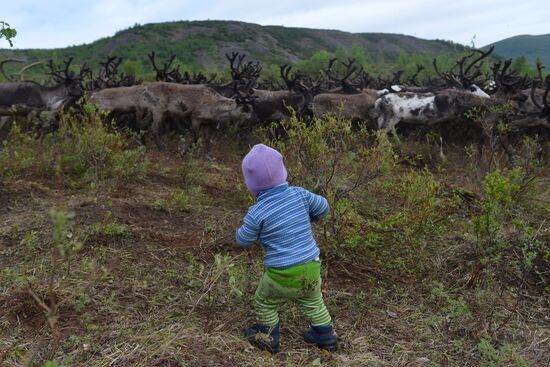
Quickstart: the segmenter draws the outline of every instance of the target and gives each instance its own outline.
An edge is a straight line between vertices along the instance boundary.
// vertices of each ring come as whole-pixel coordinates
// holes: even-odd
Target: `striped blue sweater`
[[[324,197],[314,194],[303,188],[290,186],[285,183],[263,191],[259,193],[256,204],[249,208],[248,212],[244,218],[244,224],[236,231],[236,241],[239,246],[248,247],[258,240],[263,244],[265,252],[264,265],[269,268],[282,269],[308,262],[318,257],[320,251],[313,237],[310,221],[324,217],[329,212],[329,206],[327,201]]]

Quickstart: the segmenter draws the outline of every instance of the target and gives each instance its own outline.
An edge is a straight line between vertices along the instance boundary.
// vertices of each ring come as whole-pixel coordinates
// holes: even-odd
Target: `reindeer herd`
[[[202,136],[207,143],[209,132],[221,127],[243,128],[289,119],[293,113],[306,120],[328,114],[337,114],[351,120],[366,122],[371,129],[384,129],[396,135],[397,124],[440,125],[450,122],[459,123],[466,119],[466,113],[474,107],[486,108],[505,103],[509,103],[508,125],[513,131],[527,128],[550,129],[550,76],[543,77],[543,65],[537,64],[538,75],[533,78],[519,75],[511,70],[511,60],[493,62],[489,74],[482,68],[493,48],[486,51],[475,49],[459,60],[448,70],[441,70],[435,58],[432,64],[437,77],[418,82],[417,77],[425,68],[418,64],[416,73],[403,81],[403,71],[398,71],[390,78],[372,77],[351,59],[344,61],[331,59],[326,69],[314,78],[299,71],[293,73],[290,65],[280,66],[280,75],[285,85],[277,86],[260,78],[262,66],[238,53],[226,54],[231,73],[231,80],[224,82],[201,74],[180,73],[179,67],[172,67],[175,56],[160,65],[154,52],[148,55],[156,74],[156,82],[144,83],[133,76],[118,72],[121,58],[110,57],[101,65],[96,75],[84,64],[77,72],[71,67],[72,59],[65,61],[63,67],[57,67],[51,60],[47,65],[51,81],[48,85],[22,80],[23,71],[37,63],[25,67],[10,77],[4,71],[4,63],[18,61],[10,59],[0,61],[0,71],[8,81],[0,84],[0,129],[11,119],[44,110],[54,115],[63,109],[76,104],[82,99],[97,106],[121,124],[139,131],[147,131],[158,146],[162,147],[161,135],[172,130],[190,130],[196,139]]]

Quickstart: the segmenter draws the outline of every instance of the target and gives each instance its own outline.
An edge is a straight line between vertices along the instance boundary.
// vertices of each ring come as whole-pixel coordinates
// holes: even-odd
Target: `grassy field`
[[[550,232],[547,220],[550,213],[550,170],[541,158],[549,159],[549,143],[527,138],[517,145],[514,170],[503,152],[478,151],[474,145],[445,144],[443,158],[432,136],[402,138],[398,144],[383,135],[354,130],[348,122],[329,117],[306,126],[295,120],[286,127],[285,140],[263,131],[252,136],[219,136],[207,155],[197,147],[181,158],[174,141],[166,151],[137,149],[129,138],[101,124],[95,116],[65,117],[58,132],[40,136],[12,129],[0,151],[0,366],[546,366],[550,364]],[[234,246],[233,235],[252,200],[243,183],[239,165],[251,142],[265,141],[282,150],[290,173],[290,182],[324,194],[332,205],[332,215],[314,229],[322,251],[324,296],[339,336],[339,351],[329,357],[301,340],[308,323],[293,304],[282,308],[282,352],[271,357],[261,354],[243,339],[243,328],[253,322],[252,295],[263,271],[261,246],[245,251]]]

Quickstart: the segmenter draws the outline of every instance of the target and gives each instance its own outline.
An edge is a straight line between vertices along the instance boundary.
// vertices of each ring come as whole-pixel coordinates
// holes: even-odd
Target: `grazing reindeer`
[[[232,122],[239,123],[247,122],[252,120],[252,113],[239,105],[239,101],[221,96],[212,89],[205,85],[186,85],[162,82],[158,82],[147,85],[104,89],[91,95],[90,102],[97,104],[103,110],[122,113],[135,113],[141,130],[149,130],[159,148],[162,148],[160,137],[161,130],[168,119],[175,121],[181,126],[190,127],[196,139],[203,135],[206,144],[209,144],[208,130],[220,124],[227,124]]]

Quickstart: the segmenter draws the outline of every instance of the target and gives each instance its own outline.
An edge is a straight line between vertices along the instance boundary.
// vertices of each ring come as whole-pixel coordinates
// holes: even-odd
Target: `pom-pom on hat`
[[[248,190],[256,197],[260,191],[265,190],[286,182],[287,178],[287,171],[284,165],[282,156],[278,151],[263,144],[256,144],[244,158],[242,164],[242,170]]]

